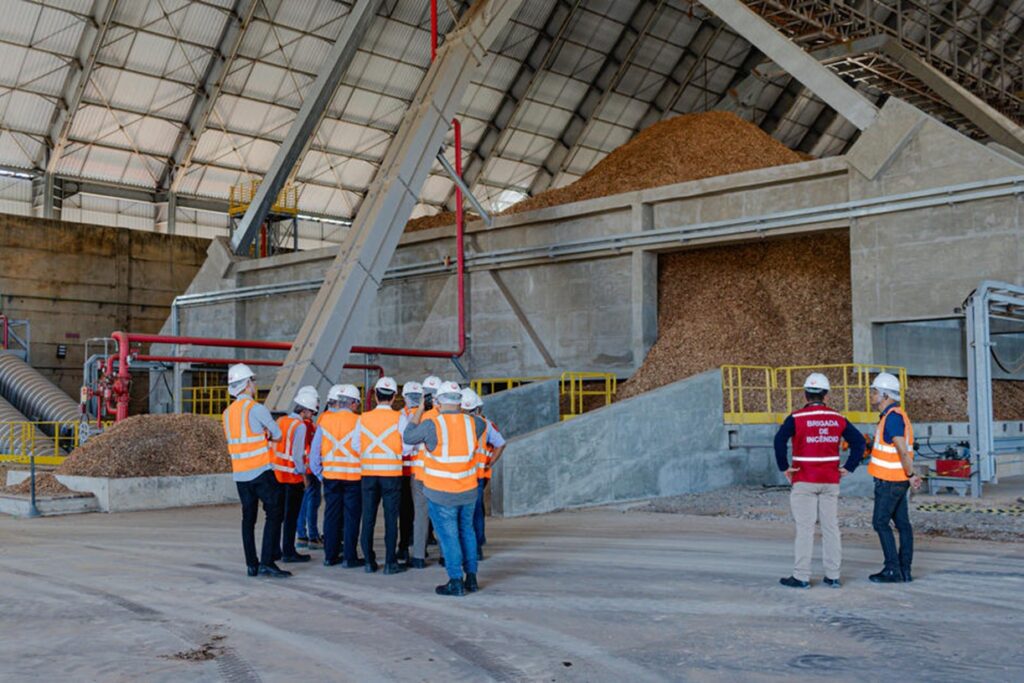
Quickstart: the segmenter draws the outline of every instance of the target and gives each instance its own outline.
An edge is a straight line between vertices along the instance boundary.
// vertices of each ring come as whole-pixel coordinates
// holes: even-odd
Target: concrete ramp
[[[775,482],[778,476],[769,450],[729,449],[727,428],[724,423],[720,372],[716,369],[560,423],[511,439],[492,481],[492,509],[496,515],[513,516],[550,512],[558,509],[611,503],[704,491],[727,486]]]

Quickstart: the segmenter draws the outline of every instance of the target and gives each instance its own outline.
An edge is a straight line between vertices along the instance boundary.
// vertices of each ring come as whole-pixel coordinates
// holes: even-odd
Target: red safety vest
[[[847,420],[838,412],[823,404],[809,404],[791,414],[795,424],[795,432],[792,440],[793,446],[793,467],[799,470],[793,474],[793,483],[804,482],[819,484],[838,484],[840,480],[840,445],[843,432],[847,425]]]

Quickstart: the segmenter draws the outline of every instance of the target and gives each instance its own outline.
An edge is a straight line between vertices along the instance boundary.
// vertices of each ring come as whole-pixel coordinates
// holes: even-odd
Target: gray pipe
[[[0,396],[5,398],[21,413],[31,421],[48,422],[77,422],[81,418],[78,404],[63,391],[19,358],[10,354],[0,354]]]
[[[32,442],[28,444],[24,443],[21,423],[28,422],[27,418],[12,405],[0,397],[0,453],[6,454],[27,456],[31,454],[37,457],[55,455],[63,455],[63,452],[56,450],[54,440],[46,435],[37,428],[33,428]],[[0,486],[6,485],[6,481],[0,481]]]

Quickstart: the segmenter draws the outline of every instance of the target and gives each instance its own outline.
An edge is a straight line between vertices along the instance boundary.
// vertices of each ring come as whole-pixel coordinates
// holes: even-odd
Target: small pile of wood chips
[[[659,336],[639,371],[618,389],[617,399],[624,399],[726,364],[778,366],[849,363],[852,357],[852,318],[849,241],[845,230],[793,238],[680,252],[659,257]]]
[[[113,426],[75,450],[57,469],[57,473],[70,475],[117,478],[160,476],[183,476],[231,472],[231,465],[221,422],[206,417],[191,415],[142,415],[129,418]]]
[[[454,211],[444,211],[433,215],[423,216],[410,220],[406,225],[405,232],[414,232],[438,227],[455,225],[456,217]],[[466,211],[464,217],[465,222],[480,219],[476,213]]]
[[[572,184],[544,192],[513,205],[503,213],[510,214],[626,192],[774,166],[796,163],[804,160],[799,154],[789,149],[755,125],[730,112],[710,111],[679,116],[655,124],[641,132],[629,142],[613,151],[592,169]]]
[[[36,497],[84,497],[92,494],[73,491],[57,480],[53,473],[36,474]],[[31,479],[27,478],[20,483],[12,486],[3,487],[4,492],[17,495],[31,495]]]

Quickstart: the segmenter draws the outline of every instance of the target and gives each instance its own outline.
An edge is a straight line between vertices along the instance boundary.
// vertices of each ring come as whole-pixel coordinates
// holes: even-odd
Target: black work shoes
[[[475,592],[479,590],[479,586],[476,574],[471,573],[467,573],[465,577],[464,584],[465,591],[470,593]]]
[[[435,591],[437,595],[446,596],[465,596],[465,589],[463,581],[459,579],[450,579],[448,583],[436,587]]]
[[[383,575],[392,575],[402,573],[406,571],[406,566],[395,563],[385,564],[383,571]]]
[[[258,576],[259,572],[259,565],[253,565],[251,566],[247,566],[247,575],[250,577],[254,577]]]
[[[807,589],[811,587],[810,581],[802,581],[790,576],[779,580],[779,583],[784,586],[794,588]]]
[[[281,561],[285,563],[299,563],[310,562],[311,556],[307,554],[294,553],[296,554],[284,556]]]
[[[869,580],[873,583],[887,584],[898,583],[902,583],[904,579],[901,573],[897,571],[888,570],[884,570],[880,572],[869,576]]]
[[[270,564],[261,564],[259,567],[259,576],[266,576],[274,578],[284,578],[292,576],[291,572],[283,570],[276,566],[276,565],[272,563]]]
[[[411,558],[407,566],[413,569],[422,569],[426,568],[426,563],[424,559],[415,558]]]
[[[367,564],[363,558],[357,558],[351,561],[346,560],[340,563],[343,568],[356,568],[363,567]]]
[[[364,566],[364,571],[367,573],[374,573],[378,570],[379,566],[377,562],[373,560],[366,560]]]
[[[830,588],[841,588],[842,584],[840,578],[833,579],[826,577],[823,580],[823,585]]]

